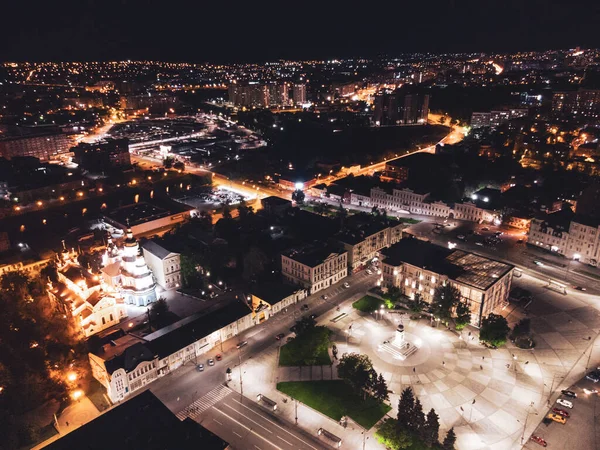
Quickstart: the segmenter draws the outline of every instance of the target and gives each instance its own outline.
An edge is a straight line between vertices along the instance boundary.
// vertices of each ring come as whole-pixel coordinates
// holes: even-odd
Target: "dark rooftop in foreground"
[[[257,297],[267,302],[271,305],[273,305],[279,302],[285,298],[293,294],[299,290],[300,288],[281,283],[274,282],[272,283],[262,283],[252,289],[251,293]]]
[[[170,450],[222,450],[228,447],[228,443],[197,423],[189,419],[181,421],[151,392],[146,390],[84,425],[67,434],[44,448],[51,450]]]
[[[514,268],[514,266],[472,253],[459,250],[451,250],[421,240],[408,238],[402,240],[388,248],[381,251],[384,256],[384,263],[396,266],[405,263],[447,276],[451,279],[468,285],[481,290],[487,290],[500,279]]]
[[[292,259],[310,267],[314,267],[320,264],[333,253],[338,254],[347,253],[327,245],[319,247],[311,246],[301,249],[293,249],[285,252],[285,255]]]

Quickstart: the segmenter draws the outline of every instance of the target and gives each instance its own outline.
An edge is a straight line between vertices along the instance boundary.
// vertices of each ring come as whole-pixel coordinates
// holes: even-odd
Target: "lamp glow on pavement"
[[[71,396],[73,400],[77,400],[81,398],[83,395],[83,391],[79,390],[75,390],[71,395]]]
[[[77,379],[77,374],[73,372],[70,372],[67,376],[68,381],[73,382]]]

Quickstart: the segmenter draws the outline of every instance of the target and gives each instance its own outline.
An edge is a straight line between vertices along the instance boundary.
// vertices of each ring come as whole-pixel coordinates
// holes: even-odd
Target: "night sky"
[[[0,60],[91,60],[146,59],[199,62],[207,61],[226,62],[260,61],[276,59],[327,58],[351,56],[372,56],[383,53],[394,55],[404,52],[487,51],[542,50],[554,48],[600,47],[600,2],[585,0],[560,1],[522,0],[447,0],[378,2],[374,1],[346,2],[323,0],[265,2],[229,0],[145,0],[55,0],[23,0],[3,4],[0,25]]]

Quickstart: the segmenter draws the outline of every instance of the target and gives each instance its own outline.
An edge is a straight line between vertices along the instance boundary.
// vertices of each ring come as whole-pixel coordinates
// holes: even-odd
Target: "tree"
[[[460,292],[453,286],[449,283],[438,287],[435,290],[432,302],[432,307],[434,316],[442,320],[447,321],[451,318],[451,309],[460,301]]]
[[[465,328],[471,321],[471,315],[469,305],[465,302],[460,302],[460,300],[456,308],[455,326],[456,330],[461,330]]]
[[[418,292],[416,292],[412,301],[409,302],[409,307],[412,312],[416,314],[420,313],[425,307],[428,304],[422,299],[422,295]]]
[[[398,421],[398,426],[402,429],[410,431],[414,431],[414,423],[415,399],[414,394],[411,387],[406,387],[402,392],[401,397],[399,401],[398,408],[398,413],[397,417]]]
[[[302,317],[301,319],[297,321],[294,327],[294,332],[295,332],[297,336],[299,336],[303,334],[307,331],[315,327],[316,323],[314,319],[310,317]]]
[[[374,383],[373,394],[376,399],[382,402],[389,400],[388,387],[385,379],[381,373],[380,373],[376,379],[376,382]]]
[[[163,327],[167,325],[169,321],[169,306],[166,300],[161,297],[155,302],[151,304],[150,311],[150,318],[153,325],[158,329]]]
[[[163,166],[168,169],[169,169],[173,166],[174,158],[172,157],[165,157],[163,160]]]
[[[375,434],[375,437],[377,441],[388,449],[393,450],[401,450],[409,448],[412,444],[412,440],[409,434],[399,428],[396,420],[388,418],[380,425]]]
[[[223,206],[222,215],[223,219],[232,219],[232,216],[231,211],[229,205],[224,204]]]
[[[247,205],[245,201],[243,200],[241,201],[239,205],[237,209],[238,209],[238,214],[241,221],[245,221],[249,217],[254,214],[254,210],[253,207]]]
[[[495,347],[499,347],[505,343],[510,329],[506,320],[503,316],[491,313],[488,317],[483,319],[480,331],[480,340],[489,344]]]
[[[186,287],[198,287],[201,281],[198,272],[197,268],[197,264],[195,256],[190,252],[186,252],[181,254],[180,259],[180,270],[182,278],[183,285]]]
[[[374,215],[379,215],[378,207],[376,205],[372,207],[371,213]]]
[[[426,422],[426,420],[422,405],[419,399],[416,399],[414,406],[413,421],[413,425],[414,431],[420,434],[422,433]]]
[[[372,374],[373,368],[372,363],[368,356],[355,353],[344,353],[341,358],[338,367],[338,376],[349,384],[355,389],[362,391],[369,388],[373,373]]]
[[[455,449],[456,437],[453,427],[448,430],[448,431],[444,440],[442,444],[442,449],[445,450],[453,450]]]
[[[522,336],[526,336],[530,334],[531,329],[530,324],[530,319],[526,318],[523,318],[515,325],[512,331],[512,335],[513,339],[515,339]]]
[[[423,428],[422,436],[425,444],[431,447],[434,445],[438,444],[439,436],[439,416],[434,412],[436,411],[432,408],[427,415],[426,423]]]
[[[179,161],[178,161],[173,164],[173,168],[177,170],[183,171],[185,170],[185,166],[183,162]]]
[[[54,283],[59,282],[58,277],[56,264],[52,263],[49,263],[48,265],[41,269],[40,274],[43,282],[50,281]]]
[[[242,277],[247,281],[254,281],[257,277],[263,273],[268,262],[267,256],[257,247],[252,246],[249,250],[243,257],[243,270]]]
[[[299,189],[296,189],[292,194],[292,200],[294,201],[298,204],[303,204],[305,199],[305,195],[303,191]]]

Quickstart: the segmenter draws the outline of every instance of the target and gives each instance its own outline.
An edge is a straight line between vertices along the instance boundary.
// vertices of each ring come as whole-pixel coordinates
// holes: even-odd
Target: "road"
[[[182,367],[152,384],[148,387],[167,407],[181,418],[188,416],[198,421],[232,444],[245,442],[245,438],[253,439],[252,444],[261,449],[290,447],[282,440],[279,447],[265,444],[265,439],[269,433],[262,428],[250,430],[241,425],[250,427],[248,419],[241,420],[240,414],[230,409],[239,407],[231,397],[229,389],[224,386],[226,379],[226,369],[231,367],[237,384],[240,370],[234,370],[241,365],[242,387],[244,362],[249,359],[258,357],[262,352],[278,343],[273,337],[280,333],[290,334],[289,328],[304,314],[317,314],[319,316],[341,304],[356,294],[363,293],[369,288],[375,285],[377,274],[369,275],[365,272],[360,272],[345,279],[341,282],[315,294],[236,337],[225,342],[222,347],[214,349],[202,357],[188,362]],[[277,422],[279,427],[291,429],[296,427],[276,417],[276,413],[267,413],[262,408],[251,405],[252,401],[244,399],[243,404],[254,409],[256,414],[262,415],[264,419]],[[209,367],[206,359],[215,357],[218,352],[222,355],[222,361],[215,361],[215,366]],[[293,448],[329,448],[326,446],[303,447],[297,442],[293,442]],[[204,372],[198,372],[195,367],[199,362],[205,365]],[[248,341],[248,345],[239,350],[235,346],[242,341]],[[303,314],[301,307],[305,304],[309,305],[309,310]],[[345,281],[351,284],[347,289],[342,286]],[[240,446],[240,450],[254,447]],[[327,294],[327,301],[322,298],[323,294]],[[219,410],[228,414],[231,418],[225,416]],[[235,399],[240,400],[240,395],[236,394]],[[265,421],[259,423],[266,427]],[[270,428],[275,437],[274,429]],[[305,436],[301,431],[298,435]]]

